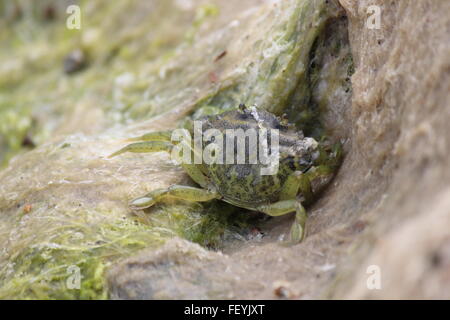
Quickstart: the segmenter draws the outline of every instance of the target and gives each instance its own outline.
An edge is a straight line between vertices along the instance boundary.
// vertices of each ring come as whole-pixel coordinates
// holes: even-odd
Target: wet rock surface
[[[119,299],[221,299],[233,298],[233,281],[239,277],[235,270],[230,266],[229,257],[220,253],[211,252],[196,244],[176,238],[168,241],[164,246],[156,250],[144,250],[135,256],[127,259],[111,269],[109,275],[111,286],[110,290],[112,298]]]
[[[117,7],[99,4],[84,8],[93,25],[76,36],[91,58],[89,68],[61,79],[63,57],[74,49],[74,40],[62,32],[59,47],[47,49],[45,36],[36,38],[34,55],[25,52],[22,58],[13,58],[13,47],[0,53],[11,68],[0,67],[0,149],[9,163],[0,173],[0,297],[149,299],[340,298],[449,298],[449,163],[450,139],[447,128],[450,80],[449,5],[448,1],[253,1],[210,4],[201,1],[189,2],[125,2]],[[309,209],[308,236],[299,246],[284,246],[279,242],[287,236],[293,216],[265,220],[260,217],[249,221],[247,212],[219,204],[207,206],[173,202],[139,213],[129,211],[127,201],[162,186],[193,183],[165,154],[129,155],[109,161],[105,156],[123,146],[123,139],[153,130],[170,129],[196,109],[211,104],[227,109],[239,102],[262,105],[274,112],[286,111],[299,122],[320,109],[320,119],[331,136],[344,141],[345,159],[333,182]],[[83,278],[80,290],[67,290],[68,267],[79,266]],[[369,5],[381,7],[381,29],[369,29],[366,25]],[[378,266],[381,273],[381,290],[368,290],[367,283],[369,266]],[[17,143],[32,134],[35,150],[26,151]],[[166,14],[168,20],[154,28],[150,18]],[[112,36],[105,32],[115,24],[124,27]],[[119,13],[128,10],[134,18],[132,24]],[[111,24],[98,22],[104,13],[109,13]],[[0,41],[12,41],[6,33],[0,32]],[[51,23],[57,23],[63,14],[56,14]]]
[[[450,43],[444,34],[449,27],[449,16],[441,13],[450,10],[450,3],[443,1],[399,2],[393,1],[357,2],[341,1],[349,16],[349,33],[356,70],[352,78],[353,90],[352,113],[353,119],[352,150],[341,173],[346,178],[351,170],[354,178],[340,184],[343,191],[354,194],[343,198],[352,204],[345,206],[347,213],[342,215],[363,218],[369,222],[359,244],[351,251],[354,258],[347,261],[336,291],[330,296],[353,298],[448,298],[448,272],[442,269],[431,269],[427,267],[429,256],[447,245],[449,232],[442,212],[448,212],[449,161],[447,156],[450,146],[450,139],[446,126],[449,116]],[[382,28],[378,30],[365,29],[366,8],[370,5],[379,5],[382,13]],[[367,279],[367,268],[371,265],[378,265],[384,278],[380,290],[368,290],[363,279]],[[444,281],[439,285],[435,284],[437,278]]]

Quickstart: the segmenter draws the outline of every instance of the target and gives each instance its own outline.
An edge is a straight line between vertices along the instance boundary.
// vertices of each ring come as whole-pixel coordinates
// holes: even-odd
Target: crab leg
[[[136,138],[132,138],[129,140],[135,141],[140,140],[144,140],[143,142],[139,142],[128,145],[114,153],[108,157],[111,158],[123,153],[127,152],[142,153],[165,151],[171,153],[174,146],[172,143],[170,143],[172,131],[161,131],[159,132],[152,132]],[[208,183],[208,180],[200,169],[196,165],[187,163],[181,163],[182,166],[191,178],[198,184],[203,187],[207,187]],[[191,152],[194,153],[194,150],[190,147]]]
[[[280,195],[280,200],[295,199],[300,190],[306,202],[309,202],[312,198],[312,193],[310,181],[309,177],[305,174],[300,171],[295,171],[288,177],[282,188]]]
[[[202,172],[197,165],[189,164],[181,164],[183,168],[186,172],[191,178],[193,180],[203,188],[207,188],[209,184],[208,178]]]
[[[160,141],[171,142],[172,132],[172,130],[169,130],[165,131],[159,131],[147,133],[141,136],[127,139],[127,141]]]
[[[167,142],[159,141],[149,141],[145,142],[139,142],[131,144],[130,144],[107,157],[111,158],[123,153],[127,152],[140,153],[145,153],[152,152],[165,151],[169,153],[171,152],[173,147],[174,147],[173,144]]]
[[[214,199],[220,198],[220,194],[213,190],[209,190],[187,186],[173,185],[166,189],[158,189],[153,191],[142,197],[135,199],[130,202],[130,206],[136,209],[144,209],[149,207],[153,205],[157,202],[162,201],[166,197],[171,197],[184,200],[196,202],[203,202],[208,201]]]
[[[271,204],[259,206],[257,210],[262,212],[271,216],[279,216],[295,211],[296,213],[294,222],[291,228],[290,234],[290,238],[293,243],[297,243],[302,241],[305,235],[306,231],[305,227],[307,218],[306,211],[298,200],[282,200]]]

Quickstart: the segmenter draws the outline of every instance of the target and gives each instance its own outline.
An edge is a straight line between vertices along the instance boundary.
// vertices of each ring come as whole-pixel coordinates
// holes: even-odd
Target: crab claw
[[[154,198],[149,196],[145,196],[132,200],[129,204],[129,206],[134,209],[145,209],[152,206],[156,201],[157,199]]]

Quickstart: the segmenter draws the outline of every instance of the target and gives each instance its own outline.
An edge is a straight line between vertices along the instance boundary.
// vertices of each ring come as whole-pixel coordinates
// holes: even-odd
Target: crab
[[[267,168],[267,163],[249,162],[249,140],[246,140],[245,161],[238,162],[218,161],[207,163],[184,162],[180,164],[186,172],[199,187],[173,185],[167,188],[153,190],[149,193],[130,202],[131,208],[139,210],[148,208],[169,197],[196,202],[202,202],[218,199],[239,207],[264,213],[270,216],[279,216],[295,212],[295,217],[290,232],[290,243],[300,243],[305,238],[307,214],[304,205],[312,201],[316,193],[330,181],[339,163],[341,154],[340,144],[330,144],[326,140],[318,142],[313,137],[306,137],[284,118],[280,118],[269,112],[256,107],[247,107],[242,104],[238,108],[227,111],[216,112],[199,118],[202,124],[200,135],[213,128],[225,136],[230,135],[230,130],[264,129],[269,130],[276,129],[278,133],[278,163],[277,170],[270,174],[263,174],[262,169]],[[126,152],[142,153],[163,151],[172,153],[176,144],[173,143],[173,131],[151,132],[129,140],[136,141],[108,156],[113,157]],[[201,145],[204,151],[214,140],[214,139],[202,139]],[[188,146],[193,155],[197,153],[192,140],[188,140]],[[191,122],[185,129],[190,135],[196,133]],[[237,150],[231,150],[234,160]],[[268,145],[271,145],[271,140],[267,137]],[[237,149],[237,144],[233,141],[233,146]],[[262,141],[259,135],[258,141]]]

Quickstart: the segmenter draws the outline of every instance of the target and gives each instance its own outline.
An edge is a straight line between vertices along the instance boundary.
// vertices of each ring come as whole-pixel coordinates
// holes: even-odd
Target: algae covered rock
[[[7,163],[0,173],[0,240],[3,246],[0,264],[1,298],[107,298],[109,293],[104,272],[118,261],[144,248],[156,248],[169,239],[179,236],[209,248],[224,248],[228,242],[244,242],[261,221],[260,216],[237,210],[231,206],[214,202],[202,205],[183,202],[171,202],[157,207],[148,212],[131,212],[127,205],[130,199],[149,191],[175,183],[192,183],[167,154],[131,155],[111,160],[105,157],[118,148],[125,138],[149,131],[174,128],[193,112],[203,107],[233,108],[242,103],[260,106],[278,114],[297,106],[303,112],[318,115],[316,108],[310,107],[310,60],[316,49],[315,42],[331,20],[342,18],[344,11],[333,1],[256,1],[238,2],[123,1],[119,2],[81,2],[81,30],[65,28],[65,5],[49,2],[55,19],[43,22],[41,14],[47,7],[34,3],[3,4],[6,13],[16,6],[25,14],[7,23],[1,35],[3,58],[16,68],[12,79],[9,69],[0,69],[1,114],[12,114],[21,121],[15,123],[2,116],[2,156]],[[66,69],[74,52],[82,52],[89,61],[72,73]],[[35,148],[29,151],[17,143],[27,136],[34,141]],[[19,42],[24,33],[34,40],[28,43]],[[298,90],[307,94],[299,100],[293,97]],[[221,296],[229,296],[224,287]],[[12,44],[18,42],[17,50]]]

